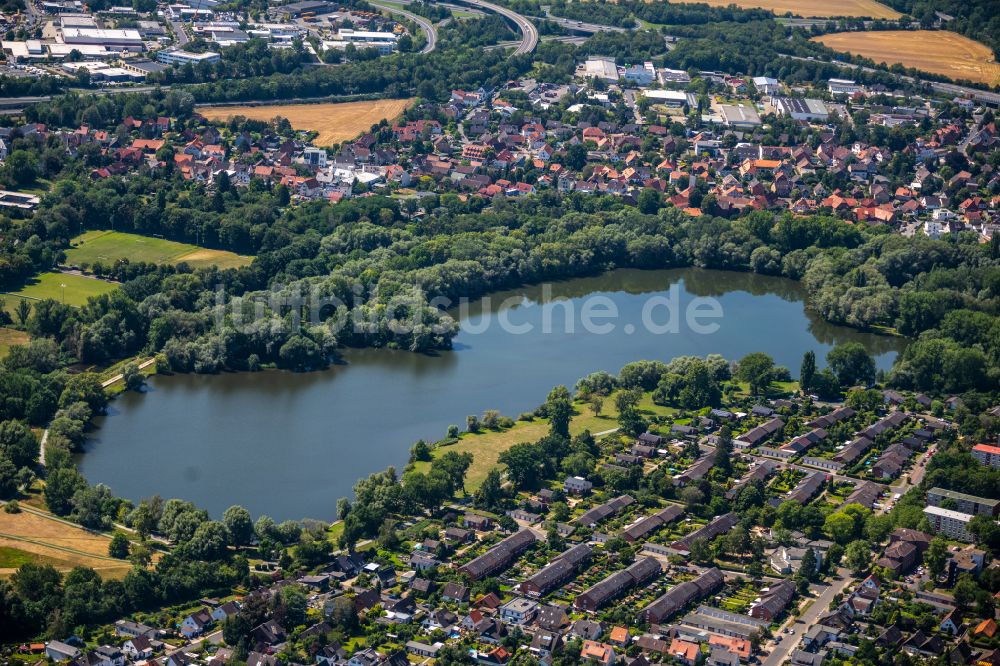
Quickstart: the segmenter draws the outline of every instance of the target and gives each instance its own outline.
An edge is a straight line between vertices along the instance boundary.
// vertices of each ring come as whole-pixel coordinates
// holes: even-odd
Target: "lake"
[[[346,350],[340,365],[315,373],[264,372],[154,377],[144,394],[128,393],[113,402],[78,462],[88,481],[107,483],[117,494],[135,500],[155,494],[192,500],[218,517],[230,504],[244,504],[255,517],[265,513],[279,520],[308,517],[331,520],[338,497],[350,495],[354,481],[391,464],[402,470],[415,439],[442,439],[449,424],[465,425],[465,416],[493,408],[513,417],[540,404],[554,385],[572,386],[579,377],[600,369],[615,373],[629,361],[718,353],[735,360],[752,351],[764,351],[797,374],[804,351],[814,349],[821,365],[826,352],[836,343],[859,341],[874,355],[880,368],[888,369],[906,341],[829,324],[804,308],[805,291],[798,283],[783,278],[696,269],[652,271],[618,270],[600,276],[503,292],[472,304],[463,315],[454,350],[430,356],[391,350]],[[666,330],[671,306],[682,315],[692,309],[701,316],[666,333],[643,325],[644,308],[653,324]],[[590,315],[589,325],[613,329],[601,335],[585,330],[584,314]],[[617,318],[602,317],[612,308],[617,309]],[[516,333],[504,329],[527,327],[533,330]]]

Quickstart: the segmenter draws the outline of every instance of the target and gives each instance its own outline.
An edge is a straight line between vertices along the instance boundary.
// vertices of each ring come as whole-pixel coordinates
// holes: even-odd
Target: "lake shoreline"
[[[789,279],[739,272],[685,268],[654,270],[623,269],[551,284],[551,301],[544,301],[543,284],[502,291],[476,301],[455,341],[455,349],[426,354],[390,349],[344,349],[336,364],[326,370],[301,373],[284,371],[162,375],[151,379],[149,394],[123,393],[100,420],[78,461],[82,473],[92,482],[106,482],[121,496],[136,500],[153,492],[190,499],[216,515],[233,503],[247,504],[251,511],[285,519],[308,515],[333,517],[336,497],[350,495],[354,481],[391,464],[405,466],[407,448],[418,438],[436,440],[444,436],[448,423],[464,423],[464,415],[496,409],[513,418],[538,406],[551,386],[572,383],[597,369],[616,372],[627,362],[649,358],[667,360],[680,355],[718,353],[732,360],[763,346],[781,364],[796,370],[803,349],[814,348],[820,356],[836,342],[861,340],[887,369],[906,340],[829,324],[807,309],[805,287]],[[633,321],[648,296],[663,293],[673,285],[680,289],[683,299],[718,298],[727,311],[722,332],[704,337],[685,332],[670,336],[619,332],[592,337],[579,332],[535,333],[521,339],[493,329],[474,336],[467,331],[486,317],[504,314],[519,323],[539,323],[547,304],[555,312],[570,302],[578,306],[587,295],[613,299],[626,321]],[[281,494],[268,497],[253,489],[282,488]],[[509,298],[515,303],[500,311],[496,303]],[[786,344],[775,344],[778,332]]]

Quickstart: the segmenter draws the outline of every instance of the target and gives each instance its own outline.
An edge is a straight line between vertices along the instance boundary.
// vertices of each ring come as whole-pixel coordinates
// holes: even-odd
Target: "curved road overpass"
[[[501,15],[513,23],[518,29],[522,36],[521,42],[515,50],[513,55],[518,55],[530,53],[536,48],[539,40],[539,34],[537,28],[525,17],[507,8],[493,4],[484,0],[456,0],[456,1]]]

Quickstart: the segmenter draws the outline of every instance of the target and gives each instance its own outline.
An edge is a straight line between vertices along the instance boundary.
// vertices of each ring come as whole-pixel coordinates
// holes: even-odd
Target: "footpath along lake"
[[[803,353],[812,348],[822,366],[826,352],[837,343],[860,341],[875,357],[879,368],[888,369],[907,341],[829,324],[805,309],[803,287],[784,278],[696,269],[620,270],[593,277],[499,293],[469,306],[453,351],[424,355],[392,350],[346,350],[343,363],[321,373],[268,372],[154,377],[145,394],[128,393],[113,402],[80,459],[80,469],[91,483],[104,482],[120,495],[135,500],[154,494],[191,500],[218,517],[230,504],[244,504],[255,517],[265,513],[279,520],[308,517],[331,520],[337,498],[350,495],[355,480],[392,464],[401,470],[415,439],[440,440],[450,423],[464,427],[466,416],[494,408],[512,417],[537,407],[555,384],[573,385],[578,378],[600,369],[615,373],[629,361],[717,353],[734,360],[752,351],[765,351],[796,375]],[[683,321],[685,312],[699,296],[716,300],[723,316],[701,318],[695,323],[718,326],[713,333],[697,333]],[[674,284],[681,324],[677,332],[658,333],[643,325],[643,310],[658,325],[669,319],[666,305],[649,308],[651,298],[666,298]],[[614,329],[604,335],[586,331],[581,317],[588,300],[594,324]],[[501,315],[512,325],[531,325],[531,330],[516,335],[497,323]],[[611,304],[618,310],[615,318],[599,317]],[[542,331],[545,321],[552,322],[551,332]],[[712,311],[703,302],[698,312]],[[550,289],[552,300],[542,303]]]

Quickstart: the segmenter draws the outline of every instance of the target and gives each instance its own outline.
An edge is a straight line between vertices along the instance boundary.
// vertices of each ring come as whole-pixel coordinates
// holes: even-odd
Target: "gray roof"
[[[649,622],[660,623],[680,610],[690,602],[709,593],[721,585],[724,581],[724,576],[718,568],[713,567],[694,580],[681,583],[672,588],[643,609],[643,614]]]

